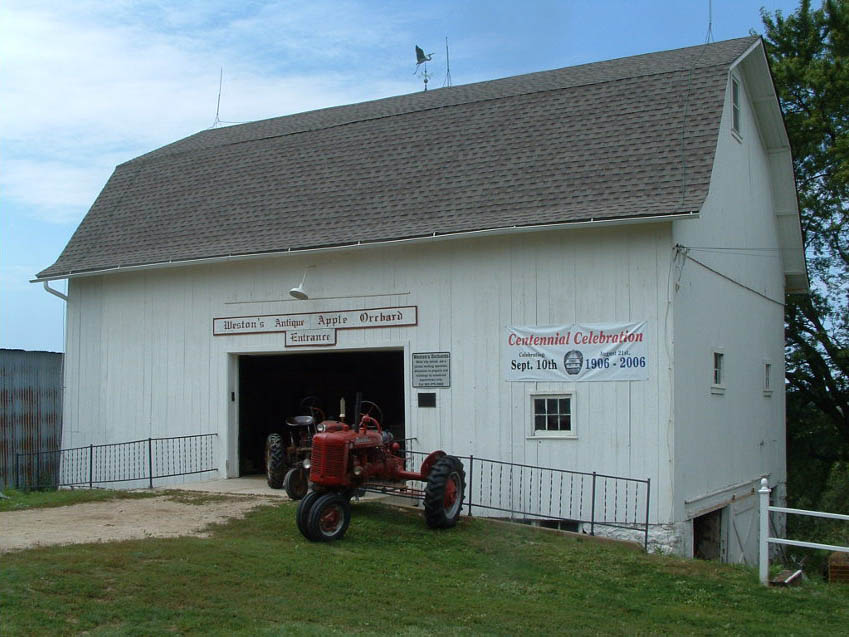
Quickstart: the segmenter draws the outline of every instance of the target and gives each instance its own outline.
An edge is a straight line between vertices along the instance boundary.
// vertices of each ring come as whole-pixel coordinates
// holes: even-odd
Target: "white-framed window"
[[[724,352],[715,348],[712,352],[712,374],[711,393],[718,394],[722,394],[725,392],[726,370],[726,364]]]
[[[772,363],[769,361],[764,361],[763,368],[763,393],[766,397],[772,395],[773,391],[773,381],[772,377],[773,369]]]
[[[732,119],[732,130],[736,135],[741,136],[741,106],[740,102],[741,98],[741,93],[740,84],[737,78],[731,77],[731,97]]]
[[[577,437],[575,423],[575,393],[563,393],[559,394],[547,393],[545,394],[534,394],[530,395],[531,405],[531,431],[533,437]]]

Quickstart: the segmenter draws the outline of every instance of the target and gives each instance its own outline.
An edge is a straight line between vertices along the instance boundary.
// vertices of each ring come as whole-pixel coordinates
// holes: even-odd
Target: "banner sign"
[[[534,381],[599,381],[644,380],[648,378],[647,321],[629,323],[608,323],[576,324],[556,326],[529,326],[507,327],[502,350],[506,380],[511,382]]]

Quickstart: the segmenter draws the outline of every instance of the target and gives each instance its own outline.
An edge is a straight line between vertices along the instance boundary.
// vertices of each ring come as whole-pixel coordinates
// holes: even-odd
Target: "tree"
[[[786,306],[786,355],[791,466],[794,453],[802,452],[826,465],[825,474],[833,463],[849,460],[849,0],[825,0],[820,8],[812,11],[810,0],[802,0],[797,11],[789,16],[762,10],[763,36],[793,153],[803,233],[812,289],[810,296],[788,296]]]

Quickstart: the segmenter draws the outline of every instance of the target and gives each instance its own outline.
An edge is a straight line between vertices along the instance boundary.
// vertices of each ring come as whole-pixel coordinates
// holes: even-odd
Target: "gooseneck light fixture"
[[[307,266],[304,271],[301,283],[297,286],[289,290],[289,294],[296,299],[303,300],[310,299],[304,288],[304,285],[308,269],[315,267],[316,266]]]

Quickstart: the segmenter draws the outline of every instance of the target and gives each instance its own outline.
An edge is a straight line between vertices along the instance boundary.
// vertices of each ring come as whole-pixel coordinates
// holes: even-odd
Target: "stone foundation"
[[[692,521],[678,523],[649,525],[648,538],[648,552],[679,555],[685,557],[692,557],[693,553]],[[595,535],[614,539],[632,541],[642,546],[645,541],[645,536],[643,531],[602,526],[595,524]],[[581,526],[581,532],[589,535],[591,526],[587,523]]]

